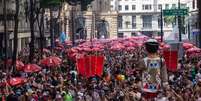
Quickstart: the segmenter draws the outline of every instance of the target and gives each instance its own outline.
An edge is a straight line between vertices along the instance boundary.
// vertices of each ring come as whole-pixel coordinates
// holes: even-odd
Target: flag
[[[173,72],[177,71],[178,56],[178,51],[164,51],[163,54],[163,56],[165,60],[166,66],[168,71],[172,71]]]
[[[103,72],[104,56],[88,56],[84,57],[77,59],[77,64],[76,62],[78,73],[81,74],[83,76],[88,77],[92,77],[96,75],[101,77]]]

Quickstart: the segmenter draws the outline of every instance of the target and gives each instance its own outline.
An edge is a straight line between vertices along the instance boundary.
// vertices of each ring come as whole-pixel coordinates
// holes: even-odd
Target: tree
[[[40,0],[41,7],[45,8],[49,8],[50,10],[50,30],[51,44],[51,48],[53,52],[54,44],[54,39],[55,35],[54,37],[53,26],[53,8],[55,7],[59,7],[59,14],[56,20],[58,20],[59,16],[60,18],[60,13],[62,5],[61,5],[63,1],[64,0]]]
[[[15,68],[16,66],[16,59],[17,55],[18,41],[18,26],[19,18],[18,20],[19,10],[19,0],[15,0],[16,7],[15,5],[16,9],[15,7],[16,10],[14,20],[15,18],[15,22],[14,33],[14,48],[12,60],[13,60],[12,63],[12,64],[14,68],[12,69],[17,69]]]
[[[30,12],[29,16],[30,14],[29,19],[30,25],[31,37],[31,41],[29,45],[30,49],[29,60],[29,62],[33,62],[32,61],[34,57],[35,50],[35,46],[34,43],[35,45],[35,40],[34,27],[35,23],[34,14],[34,9],[35,11],[34,6],[35,6],[34,3],[35,5],[34,0],[30,0]]]
[[[82,11],[86,11],[88,7],[88,5],[92,3],[92,1],[95,1],[93,0],[66,0],[68,4],[72,5],[76,6],[74,5],[81,4],[81,9]]]
[[[7,50],[8,46],[8,39],[7,41],[8,37],[7,33],[8,35],[7,30],[7,10],[5,9],[7,9],[6,5],[7,5],[6,1],[8,0],[3,0],[3,5],[4,5],[3,9],[4,21],[4,35],[5,33],[4,38],[5,48],[4,46],[5,50],[4,48],[5,58],[5,63],[4,68],[7,69],[7,64],[6,66],[7,62],[8,54],[7,52],[8,48]]]

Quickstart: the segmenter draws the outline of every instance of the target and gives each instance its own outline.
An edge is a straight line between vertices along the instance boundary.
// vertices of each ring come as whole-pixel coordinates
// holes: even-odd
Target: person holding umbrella
[[[150,39],[145,42],[145,48],[147,52],[147,57],[143,58],[140,62],[139,61],[138,68],[135,69],[141,72],[142,79],[141,82],[142,93],[145,98],[149,101],[150,100],[152,100],[157,97],[158,93],[162,90],[163,87],[168,87],[168,80],[167,69],[165,65],[164,59],[162,58],[158,55],[159,43],[154,39]]]

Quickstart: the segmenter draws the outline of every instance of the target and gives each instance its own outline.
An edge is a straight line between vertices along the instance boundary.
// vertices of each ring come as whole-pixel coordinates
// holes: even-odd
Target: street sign
[[[183,16],[188,15],[188,9],[170,9],[166,10],[163,10],[163,15],[166,16],[176,16],[174,15],[179,16]]]

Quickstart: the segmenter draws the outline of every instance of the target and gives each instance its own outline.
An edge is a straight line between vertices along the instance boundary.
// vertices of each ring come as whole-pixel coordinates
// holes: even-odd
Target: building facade
[[[190,40],[196,45],[199,46],[201,45],[200,41],[201,41],[199,38],[200,33],[199,26],[198,7],[198,0],[189,0],[188,2],[189,12],[189,16],[186,20],[188,27],[188,32]]]
[[[149,36],[156,35],[160,34],[160,29],[161,23],[160,19],[162,18],[160,16],[161,12],[161,8],[164,9],[178,8],[178,0],[111,0],[111,10],[118,11],[118,37],[128,37],[138,35],[136,34],[141,33]],[[173,27],[176,23],[176,20],[171,22],[168,19],[166,22],[165,20],[163,25],[164,29],[164,35],[166,35],[166,33],[171,33],[173,29]],[[181,0],[181,7],[186,7],[186,0]],[[163,21],[164,20],[167,18],[163,17]]]

